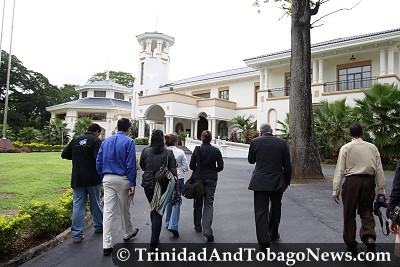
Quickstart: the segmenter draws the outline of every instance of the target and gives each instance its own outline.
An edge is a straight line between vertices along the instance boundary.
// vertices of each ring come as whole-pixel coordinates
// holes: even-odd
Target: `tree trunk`
[[[323,178],[314,125],[312,107],[311,82],[311,52],[310,29],[310,0],[292,0],[291,40],[291,84],[290,107],[290,148],[292,164],[292,178],[297,179],[310,179]]]

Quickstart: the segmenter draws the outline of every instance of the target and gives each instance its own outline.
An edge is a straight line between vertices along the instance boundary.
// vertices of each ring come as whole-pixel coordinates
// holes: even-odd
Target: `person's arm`
[[[181,159],[181,168],[183,172],[187,172],[189,168],[188,162],[185,154],[183,152]]]
[[[102,179],[103,177],[104,176],[102,171],[103,167],[103,144],[102,144],[99,149],[98,153],[96,157],[96,168],[99,178]]]
[[[284,155],[284,160],[283,164],[284,174],[285,178],[286,188],[290,185],[291,179],[291,162],[289,149],[286,143]]]
[[[191,158],[189,166],[192,171],[195,171],[196,169],[197,164],[196,159],[196,149],[198,149],[197,145],[193,152],[191,156]]]
[[[74,140],[72,140],[63,151],[62,150],[61,156],[63,159],[72,160],[72,144]]]
[[[345,166],[346,158],[345,153],[345,149],[346,148],[342,147],[339,152],[339,154],[336,168],[335,173],[333,179],[333,191],[332,196],[335,202],[338,203],[339,203],[339,199],[340,189],[341,182],[344,175]]]
[[[95,160],[97,157],[97,155],[99,151],[100,147],[102,143],[100,139],[97,139],[95,142],[93,151],[94,153],[93,155],[94,157]]]
[[[386,186],[386,178],[385,180],[383,169],[379,152],[377,148],[376,149],[376,162],[375,179],[377,190],[377,197],[380,193],[381,194],[385,196],[385,198],[387,198],[385,190]]]
[[[217,166],[216,171],[218,172],[222,171],[224,167],[224,163],[221,152],[219,149],[215,149],[217,150]]]
[[[126,160],[127,172],[127,176],[130,183],[131,187],[135,187],[136,185],[137,170],[136,169],[136,155],[135,144],[133,140],[132,139],[128,142],[127,147],[127,155]]]
[[[253,141],[251,141],[248,154],[248,161],[250,164],[254,164],[256,161],[255,149],[255,145]]]

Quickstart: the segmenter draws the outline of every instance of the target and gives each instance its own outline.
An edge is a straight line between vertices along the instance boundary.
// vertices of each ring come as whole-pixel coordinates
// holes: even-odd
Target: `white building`
[[[179,132],[185,130],[196,140],[204,129],[210,129],[214,138],[228,136],[228,121],[239,115],[246,116],[253,115],[259,125],[268,121],[274,129],[278,120],[283,121],[289,111],[290,79],[290,49],[243,60],[246,66],[240,68],[175,81],[168,80],[169,62],[170,64],[169,51],[175,39],[162,33],[151,32],[136,36],[142,48],[139,54],[139,72],[136,78],[133,93],[126,92],[125,99],[131,97],[132,109],[129,115],[125,105],[128,101],[120,100],[124,105],[117,107],[103,106],[93,94],[93,99],[98,101],[95,111],[105,114],[104,128],[106,136],[110,135],[118,117],[130,117],[139,120],[139,137],[144,137],[145,123],[149,124],[151,130],[157,127],[165,132]],[[312,45],[312,103],[317,105],[323,100],[332,101],[345,98],[348,104],[352,105],[355,99],[364,97],[362,91],[369,89],[373,83],[391,83],[400,84],[400,29],[336,39]],[[52,114],[52,119],[63,115],[71,127],[79,116],[79,111],[91,112],[91,106],[86,106],[80,93],[81,99],[47,108]],[[100,90],[95,85],[91,84],[76,89],[80,91],[87,91],[90,99],[90,90]],[[111,101],[115,101],[111,93],[115,87],[108,90],[105,96]],[[80,103],[76,107],[71,103]]]
[[[247,67],[219,72],[166,83],[145,83],[149,80],[155,80],[154,73],[161,73],[159,81],[166,80],[167,75],[163,70],[168,71],[169,60],[167,48],[173,44],[173,39],[160,33],[146,33],[136,37],[141,44],[140,61],[141,66],[135,88],[135,104],[132,115],[140,121],[139,136],[144,137],[144,122],[149,123],[150,130],[156,127],[168,132],[187,130],[192,138],[198,138],[203,130],[207,129],[211,130],[213,137],[228,135],[228,121],[239,115],[254,115],[258,125],[267,122],[276,128],[277,119],[283,121],[289,111],[290,79],[290,49],[243,60]],[[400,83],[400,29],[336,39],[312,45],[312,103],[317,105],[323,100],[332,101],[345,98],[349,105],[354,104],[354,99],[364,97],[362,91],[369,89],[373,83]]]
[[[95,82],[76,88],[76,91],[79,92],[79,99],[45,108],[51,113],[51,120],[58,118],[65,120],[66,123],[72,134],[76,121],[86,117],[90,118],[102,128],[102,132],[100,138],[104,139],[116,132],[117,120],[124,117],[129,118],[131,115],[132,104],[131,103],[132,89],[118,84],[108,79],[108,77],[103,81]]]

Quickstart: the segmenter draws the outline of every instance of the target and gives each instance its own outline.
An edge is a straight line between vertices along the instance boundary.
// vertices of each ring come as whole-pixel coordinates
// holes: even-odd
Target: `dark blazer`
[[[209,143],[203,143],[200,147],[200,175],[199,173],[200,178],[204,180],[206,179],[217,180],[218,178],[217,173],[223,170],[224,164],[220,150],[216,148]],[[193,152],[192,154],[189,166],[191,170],[195,171],[197,167],[196,156]],[[197,172],[196,175],[197,177]]]
[[[400,202],[400,160],[399,160],[396,167],[396,170],[393,182],[392,191],[390,195],[389,204],[386,210],[387,218],[389,218],[390,212],[394,210],[395,206],[397,206]]]
[[[61,157],[64,159],[72,160],[72,165],[71,186],[72,188],[92,186],[98,185],[102,183],[101,179],[100,179],[96,170],[96,157],[102,142],[93,133],[89,132],[85,132],[84,134],[77,137],[72,140],[62,152]]]
[[[265,134],[252,140],[250,145],[248,157],[248,162],[251,164],[257,163],[252,175],[248,189],[255,191],[276,191],[282,188],[285,190],[290,183],[291,177],[291,167],[290,156],[288,146],[286,141],[271,134]]]

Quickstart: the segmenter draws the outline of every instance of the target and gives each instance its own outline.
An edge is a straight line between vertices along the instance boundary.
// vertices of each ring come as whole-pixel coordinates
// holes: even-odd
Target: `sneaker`
[[[132,234],[128,236],[123,238],[124,241],[129,241],[131,238],[136,236],[139,230],[139,228],[134,228],[133,232]]]
[[[208,242],[213,242],[214,240],[214,236],[212,235],[206,235],[206,238]]]
[[[73,243],[81,243],[84,238],[84,236],[81,236],[81,237],[73,239]]]

